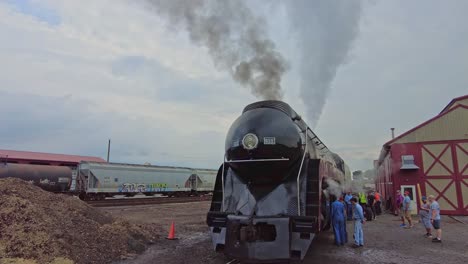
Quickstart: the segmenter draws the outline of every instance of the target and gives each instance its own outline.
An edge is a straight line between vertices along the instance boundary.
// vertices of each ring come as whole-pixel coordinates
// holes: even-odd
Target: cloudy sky
[[[108,137],[112,139],[111,161],[216,168],[222,162],[225,135],[230,125],[239,115],[245,105],[258,100],[248,89],[236,83],[226,71],[215,65],[206,47],[192,41],[183,27],[171,26],[167,19],[147,5],[145,1],[113,0],[82,1],[62,0],[0,0],[0,149],[9,149],[87,155],[106,157]],[[267,35],[288,64],[288,69],[281,82],[285,100],[315,126],[315,131],[324,142],[347,161],[353,170],[371,168],[373,159],[377,158],[382,144],[390,139],[390,126],[399,134],[438,114],[451,99],[468,93],[468,1],[445,1],[366,1],[358,11],[331,7],[324,12],[319,9],[311,10],[310,15],[292,17],[288,1],[254,0],[247,4],[254,15],[264,20]],[[328,58],[333,58],[335,48],[346,49],[342,61],[338,60],[330,75],[330,88],[322,94],[325,99],[318,102],[317,113],[321,111],[318,121],[314,123],[309,100],[302,100],[301,81],[304,77],[304,58],[310,58],[307,65],[319,71],[330,65]],[[335,20],[351,13],[357,14],[357,26],[349,37],[349,47],[331,44],[341,43],[349,20]],[[320,88],[309,85],[313,95]],[[317,21],[327,21],[326,25],[319,27]],[[297,31],[302,26],[306,31]]]

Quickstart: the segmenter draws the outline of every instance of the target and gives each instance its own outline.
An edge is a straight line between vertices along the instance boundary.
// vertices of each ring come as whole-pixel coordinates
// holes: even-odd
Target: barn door
[[[460,210],[461,208],[461,214],[468,215],[468,142],[461,142],[454,144],[455,152],[454,150],[457,160],[457,169],[458,173],[457,175],[459,183],[459,191],[460,195],[459,200],[461,205]]]
[[[467,156],[468,143],[442,143],[438,144],[425,144],[421,146],[421,150],[423,163],[423,173],[425,184],[426,195],[434,195],[439,203],[443,214],[467,214],[468,198],[468,185]]]

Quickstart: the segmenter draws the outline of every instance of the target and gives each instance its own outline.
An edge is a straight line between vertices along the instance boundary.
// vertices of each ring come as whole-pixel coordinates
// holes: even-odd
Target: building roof
[[[462,96],[452,99],[450,102],[440,113],[441,114],[445,112],[451,108],[456,102],[458,102],[468,99],[468,95],[463,95],[465,96]]]
[[[25,151],[9,150],[4,150],[0,149],[0,158],[3,159],[7,157],[9,159],[20,160],[43,161],[51,161],[67,163],[78,163],[82,161],[88,161],[105,162],[104,159],[98,157],[73,155],[59,154],[46,153]]]
[[[390,149],[390,146],[394,143],[415,131],[447,115],[456,110],[461,108],[468,109],[468,105],[461,101],[468,101],[468,95],[453,98],[448,105],[436,116],[407,131],[389,141],[384,144],[381,150],[377,164],[380,165]]]
[[[458,105],[454,107],[428,120],[413,128],[409,130],[389,141],[384,144],[384,146],[389,146],[400,139],[417,130],[437,120],[460,108],[468,109],[468,106],[462,105]]]

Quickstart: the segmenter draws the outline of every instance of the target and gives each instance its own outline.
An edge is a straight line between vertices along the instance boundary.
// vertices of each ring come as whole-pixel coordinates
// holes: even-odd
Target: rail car
[[[85,200],[98,200],[117,195],[133,196],[139,193],[147,195],[161,194],[167,196],[184,196],[205,194],[213,192],[216,175],[216,170],[161,166],[142,165],[98,162],[81,162],[75,170],[66,166],[37,165],[6,163],[0,163],[0,178],[12,177],[22,179],[38,186],[47,191],[65,193],[76,195]]]
[[[303,259],[315,235],[330,226],[330,204],[327,194],[333,188],[340,187],[349,171],[343,160],[336,154],[330,151],[294,110],[287,104],[281,101],[261,101],[246,106],[240,117],[236,119],[228,131],[225,143],[225,159],[218,171],[210,209],[207,215],[207,220],[214,249],[230,257],[247,262],[262,262],[298,260]]]
[[[74,172],[70,167],[64,166],[37,165],[29,164],[19,164],[3,162],[0,165],[0,179],[8,177],[17,178],[24,180],[41,187],[45,190],[53,192],[65,192],[69,191],[72,180],[72,176]]]
[[[130,196],[140,193],[148,195],[159,194],[170,196],[181,196],[205,194],[213,191],[216,174],[216,170],[184,168],[185,167],[172,167],[115,163],[83,162],[78,166],[77,185],[77,189],[84,197],[101,199],[107,197],[122,194]]]

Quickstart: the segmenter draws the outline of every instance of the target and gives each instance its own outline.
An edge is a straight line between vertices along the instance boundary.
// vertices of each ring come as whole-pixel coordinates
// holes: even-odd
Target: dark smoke
[[[282,98],[281,79],[288,67],[281,54],[276,51],[274,43],[268,38],[264,21],[252,13],[242,0],[146,0],[161,16],[167,18],[171,26],[183,26],[188,32],[191,40],[196,44],[207,47],[216,67],[226,70],[231,74],[234,80],[245,86],[249,87],[255,96],[265,99],[274,99],[278,100]]]
[[[333,81],[337,73],[339,66],[346,62],[347,57],[352,44],[357,36],[362,9],[362,2],[359,0],[296,0],[287,2],[290,17],[293,23],[293,29],[295,29],[301,55],[300,70],[300,82],[301,96],[307,110],[307,116],[312,127],[315,127],[323,109]]]

